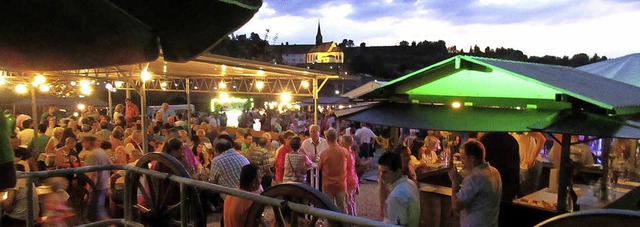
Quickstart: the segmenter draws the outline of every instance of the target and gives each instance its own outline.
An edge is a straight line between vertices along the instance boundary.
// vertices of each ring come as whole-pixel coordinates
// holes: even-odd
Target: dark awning
[[[334,111],[339,116],[345,117],[351,120],[375,124],[407,128],[455,131],[481,131],[512,132],[530,131],[529,126],[552,114],[557,112],[557,110],[541,110],[531,109],[525,110],[471,107],[462,107],[456,110],[450,106],[440,106],[404,103],[382,103],[361,111],[348,114],[348,109]]]
[[[193,0],[189,1],[173,0],[144,1],[138,0],[51,0],[47,1],[33,0],[1,1],[0,7],[3,11],[0,27],[0,67],[12,69],[42,71],[94,68],[148,62],[158,58],[162,46],[162,54],[167,61],[185,62],[210,48],[224,37],[244,24],[256,13],[262,4],[262,0]]]
[[[631,121],[626,121],[618,117],[605,116],[587,112],[571,110],[564,110],[552,115],[551,115],[536,123],[531,125],[529,128],[533,130],[554,133],[563,133],[577,135],[586,135],[613,138],[640,138],[640,123]]]

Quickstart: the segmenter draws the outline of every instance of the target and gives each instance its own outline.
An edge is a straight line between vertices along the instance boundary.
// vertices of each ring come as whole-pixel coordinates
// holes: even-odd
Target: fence
[[[187,194],[187,186],[193,186],[202,189],[226,194],[251,200],[274,207],[283,208],[286,206],[293,211],[333,220],[347,224],[359,226],[396,226],[360,217],[356,217],[341,213],[317,208],[301,204],[291,202],[283,203],[283,200],[243,191],[193,179],[175,176],[170,174],[132,166],[124,165],[114,165],[90,166],[75,168],[33,172],[17,172],[17,178],[26,178],[26,184],[31,185],[34,178],[43,178],[106,170],[121,170],[130,171],[150,177],[168,180],[179,183],[181,197],[183,201]],[[85,224],[80,226],[103,226],[113,224],[122,224],[126,226],[144,226],[140,223],[133,221],[132,214],[132,202],[125,195],[124,206],[124,219],[111,219]],[[33,210],[33,187],[27,187],[28,210]],[[181,214],[182,226],[187,226],[186,203],[181,203],[180,208]],[[28,212],[27,226],[34,226],[34,219],[33,212]],[[127,187],[125,187],[125,194],[129,193]]]

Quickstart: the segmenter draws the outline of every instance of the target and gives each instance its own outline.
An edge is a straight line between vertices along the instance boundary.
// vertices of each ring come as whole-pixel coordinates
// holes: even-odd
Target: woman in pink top
[[[347,161],[346,176],[347,186],[345,206],[346,213],[350,215],[357,216],[356,211],[356,202],[355,197],[359,192],[359,180],[356,172],[355,163],[357,158],[356,153],[352,150],[352,146],[354,143],[354,139],[350,136],[346,135],[341,137],[340,145],[345,148],[348,152],[347,157]]]

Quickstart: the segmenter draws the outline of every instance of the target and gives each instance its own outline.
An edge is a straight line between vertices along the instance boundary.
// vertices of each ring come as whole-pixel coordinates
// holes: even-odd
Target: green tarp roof
[[[457,109],[443,105],[439,106],[419,104],[399,103],[382,103],[354,113],[348,111],[350,109],[334,110],[339,117],[345,117],[351,120],[368,123],[398,127],[439,130],[456,131],[499,131],[503,132],[522,131],[530,131],[529,126],[557,112],[553,110],[536,110],[532,109],[526,110],[468,107],[464,107]]]
[[[444,102],[452,100],[461,101],[471,100],[475,103],[483,101],[487,102],[486,106],[503,106],[511,100],[520,99],[522,105],[506,105],[510,107],[523,106],[530,103],[553,109],[565,109],[571,104],[601,108],[615,114],[626,114],[640,112],[640,88],[569,67],[538,64],[467,56],[456,56],[416,71],[392,81],[363,95],[363,99],[389,98],[395,96],[406,96],[406,101],[415,100],[421,103],[433,103]]]

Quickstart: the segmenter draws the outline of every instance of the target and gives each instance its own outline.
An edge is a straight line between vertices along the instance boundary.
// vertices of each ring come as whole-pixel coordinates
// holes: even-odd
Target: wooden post
[[[602,180],[600,186],[601,195],[599,199],[602,201],[606,201],[608,198],[607,185],[609,185],[609,180],[610,180],[608,176],[609,170],[609,156],[611,149],[611,145],[612,139],[610,138],[606,138],[603,142],[603,149],[601,153],[602,161]]]
[[[563,134],[561,141],[561,155],[559,171],[558,184],[557,209],[557,213],[564,213],[568,212],[567,201],[567,188],[571,179],[570,155],[571,135],[567,134]]]

